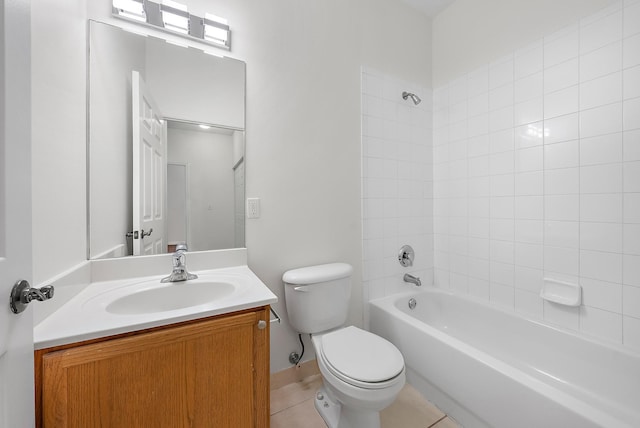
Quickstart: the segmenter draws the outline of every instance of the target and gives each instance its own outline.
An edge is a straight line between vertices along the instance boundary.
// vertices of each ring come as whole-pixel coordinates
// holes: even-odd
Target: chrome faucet
[[[195,279],[199,278],[196,274],[192,274],[187,271],[186,264],[186,256],[187,246],[184,244],[180,244],[176,246],[176,250],[172,257],[173,270],[169,276],[161,279],[161,283],[173,282],[177,282]]]
[[[407,273],[408,274],[405,274],[403,278],[405,282],[412,283],[416,285],[417,286],[422,286],[420,278]]]

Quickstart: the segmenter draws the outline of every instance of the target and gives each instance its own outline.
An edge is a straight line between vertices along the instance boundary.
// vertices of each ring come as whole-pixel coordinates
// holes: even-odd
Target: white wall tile
[[[489,67],[489,90],[499,87],[508,83],[513,82],[514,78],[514,65],[513,56],[511,55],[490,64]]]
[[[515,151],[515,171],[517,172],[538,171],[543,169],[543,146],[538,146],[529,148],[521,149]]]
[[[514,297],[515,311],[527,317],[531,317],[537,319],[541,319],[543,316],[543,300],[540,298],[539,293],[534,293],[524,290],[516,289],[514,292]]]
[[[580,278],[580,285],[582,286],[583,298],[583,305],[593,307],[618,313],[622,313],[623,291],[623,286],[620,284],[611,283],[589,278]]]
[[[622,224],[616,223],[602,223],[580,222],[580,249],[610,252],[622,253]]]
[[[488,66],[484,66],[468,74],[467,79],[467,86],[468,96],[471,98],[484,93],[487,93],[489,89],[489,70]]]
[[[582,166],[620,162],[623,160],[623,133],[617,133],[588,138],[580,139],[580,163]],[[629,157],[633,154],[632,145],[629,150],[630,152]],[[640,145],[638,145],[639,150],[640,152]]]
[[[514,220],[510,219],[495,219],[491,218],[490,221],[490,238],[493,239],[499,240],[514,241]]]
[[[623,291],[624,298],[623,305],[623,314],[627,316],[631,316],[636,318],[640,318],[640,287],[624,286]]]
[[[515,265],[515,288],[525,290],[539,295],[543,282],[544,271],[541,269]]]
[[[512,287],[497,283],[491,282],[490,287],[490,301],[500,306],[512,309],[514,308],[514,290]]]
[[[544,268],[545,272],[555,272],[564,274],[577,276],[579,272],[580,261],[579,252],[577,249],[555,247],[545,246],[544,251]]]
[[[623,224],[623,252],[626,254],[636,255],[640,255],[640,224]]]
[[[517,242],[515,245],[515,264],[518,266],[525,267],[542,271],[544,264],[544,251],[542,245]]]
[[[640,161],[634,161],[632,162],[626,162],[623,164],[624,170],[624,192],[640,192]]]
[[[632,5],[625,7],[623,21],[624,37],[630,36],[635,34],[640,33],[640,2]]]
[[[623,39],[623,68],[628,68],[640,65],[640,34],[636,34],[636,35]]]
[[[543,98],[540,97],[515,104],[514,123],[516,126],[539,121],[543,119]]]
[[[545,245],[556,247],[579,248],[580,238],[580,223],[576,221],[562,221],[548,220],[544,222],[544,241]]]
[[[538,122],[516,127],[514,136],[515,140],[515,148],[527,148],[542,145],[543,143],[544,130],[542,121]]]
[[[492,132],[513,128],[514,124],[514,110],[512,106],[492,111],[489,114],[489,131]]]
[[[628,347],[636,350],[640,352],[640,319],[631,317],[623,316],[623,344]]]
[[[583,55],[579,59],[580,82],[584,82],[622,70],[623,46],[623,42],[619,41],[603,47]]]
[[[585,138],[601,135],[614,133],[622,131],[622,103],[615,103],[608,105],[579,112],[580,114],[580,137]]]
[[[570,87],[554,92],[545,94],[544,99],[544,119],[548,119],[576,112],[579,110],[579,85]]]
[[[622,163],[614,163],[601,165],[585,166],[580,168],[580,191],[582,194],[589,193],[618,193],[622,192],[623,174]]]
[[[580,52],[585,53],[621,39],[622,37],[622,10],[608,15],[586,25],[581,25],[580,32]]]
[[[574,140],[572,141],[567,141],[554,144],[548,144],[544,146],[544,168],[549,169],[570,168],[579,166],[580,149],[578,140]]]
[[[625,193],[624,196],[624,223],[640,223],[640,193]]]
[[[638,97],[640,97],[640,66],[636,66],[623,71],[623,98],[628,99]]]
[[[519,219],[515,221],[515,241],[518,242],[538,244],[543,244],[543,221],[539,220],[523,220]]]
[[[640,98],[632,98],[624,101],[623,106],[623,129],[626,131],[640,128]]]
[[[489,135],[489,141],[490,153],[498,153],[503,152],[510,151],[514,149],[514,133],[513,129],[506,129],[501,131],[493,132]],[[493,172],[494,176],[498,172]]]
[[[546,70],[544,76],[542,72],[538,72],[516,80],[514,84],[514,103],[520,103],[535,98],[540,98],[543,94],[543,86],[546,91]],[[576,80],[570,84],[555,89],[557,90],[566,87],[574,85],[578,83],[578,70],[576,64]]]
[[[412,109],[395,109],[396,121],[382,122],[383,138],[391,139],[389,131],[398,133],[396,176],[387,164],[365,163],[365,170],[379,176],[363,183],[366,196],[376,198],[387,197],[379,187],[390,180],[404,187],[397,195],[405,197],[432,195],[436,201],[419,209],[433,210],[433,227],[427,228],[415,217],[395,219],[396,230],[410,235],[412,228],[424,232],[433,231],[434,283],[482,298],[517,312],[591,336],[640,350],[640,305],[637,291],[640,287],[640,22],[640,0],[618,1],[573,25],[475,70],[434,91],[432,175],[426,175],[411,167],[413,160],[426,154],[403,146],[406,135],[400,126],[410,119]],[[539,296],[543,275],[581,282],[584,291],[582,308],[567,308],[543,301]],[[377,216],[400,215],[409,209],[409,204],[394,211],[391,205],[371,201],[366,212]],[[394,155],[377,140],[371,139],[362,147],[368,157]],[[380,115],[375,99],[368,106],[363,96],[363,111],[368,115]],[[433,185],[415,186],[409,182],[416,177],[433,178]],[[372,258],[381,251],[373,239],[365,255]],[[368,218],[363,225],[368,238],[375,224]],[[393,108],[382,108],[382,116],[394,115]],[[394,270],[393,253],[389,253],[389,271]],[[379,133],[380,124],[367,128]]]
[[[550,144],[565,141],[578,139],[580,136],[580,117],[578,113],[568,115],[555,118],[544,121],[544,126],[541,128],[544,133],[544,144]]]
[[[490,243],[490,260],[497,262],[512,264],[514,263],[514,242],[508,241],[501,241],[492,240]]]
[[[544,200],[542,196],[516,196],[514,199],[514,215],[516,219],[525,219],[540,220],[543,218],[544,206]]]
[[[582,215],[582,199],[577,195],[544,195],[544,215],[546,220],[571,221],[578,221]],[[597,213],[590,214],[593,209],[589,202],[585,207],[585,213],[588,213],[595,217]],[[622,206],[620,199],[620,211]]]
[[[544,175],[544,191],[546,195],[563,195],[579,193],[580,189],[580,168],[562,168],[564,169],[545,170]]]
[[[580,109],[583,110],[597,107],[621,101],[622,99],[622,72],[616,72],[599,78],[581,83],[580,86]]]
[[[579,29],[576,25],[567,29],[563,29],[546,38],[545,36],[544,55],[544,60],[545,68],[565,61],[578,56],[580,44]]]
[[[604,252],[585,250],[580,250],[580,276],[615,283],[622,283],[623,275],[623,258],[621,254],[608,253]]]
[[[580,70],[579,58],[574,58],[547,68],[544,71],[544,93],[546,94],[570,87],[579,84]],[[620,63],[621,65],[622,47],[620,44]]]
[[[545,301],[543,304],[543,312],[545,321],[568,329],[579,330],[579,308],[576,308],[559,305]]]
[[[580,196],[580,220],[592,222],[621,222],[623,213],[623,199],[622,194],[584,194]],[[627,205],[625,201],[625,207]]]
[[[513,83],[508,83],[501,86],[494,88],[489,91],[489,111],[501,109],[510,106],[514,105],[514,87]]]
[[[640,288],[640,256],[635,255],[631,255],[625,254],[623,257],[623,262],[624,266],[623,271],[623,280],[622,282],[626,285],[632,285]]]
[[[623,339],[622,320],[622,315],[607,311],[595,308],[582,306],[580,309],[580,329],[586,334],[619,344],[621,344]]]

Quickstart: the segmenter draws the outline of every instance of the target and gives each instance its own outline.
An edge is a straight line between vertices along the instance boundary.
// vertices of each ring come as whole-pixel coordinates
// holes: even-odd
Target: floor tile
[[[309,399],[297,405],[290,407],[271,416],[271,428],[327,428],[323,420],[317,412],[314,406],[314,399]]]
[[[453,420],[448,417],[446,417],[432,427],[433,428],[460,428],[458,424]]]
[[[296,405],[306,400],[311,399],[315,396],[315,392],[319,389],[322,384],[321,376],[317,374],[305,378],[301,380],[271,391],[271,414],[273,415],[283,410]]]
[[[443,412],[424,399],[420,393],[416,390],[411,385],[407,384],[400,393],[395,402],[381,411],[381,422],[382,428],[427,428],[446,416]]]

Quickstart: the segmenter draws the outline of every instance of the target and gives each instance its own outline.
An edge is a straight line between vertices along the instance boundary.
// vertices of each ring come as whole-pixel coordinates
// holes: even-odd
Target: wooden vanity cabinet
[[[220,428],[269,427],[269,307],[265,307],[86,342],[36,351],[35,356],[36,388],[36,427],[47,428],[147,428],[213,427]]]

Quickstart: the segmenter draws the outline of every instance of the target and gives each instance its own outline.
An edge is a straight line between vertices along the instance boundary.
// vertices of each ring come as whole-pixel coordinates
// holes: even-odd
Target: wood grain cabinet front
[[[38,427],[51,428],[150,428],[213,427],[220,428],[269,427],[269,308],[263,307],[258,309],[155,329],[74,346],[67,346],[36,351],[36,418]]]

